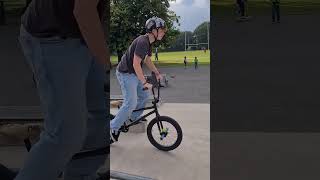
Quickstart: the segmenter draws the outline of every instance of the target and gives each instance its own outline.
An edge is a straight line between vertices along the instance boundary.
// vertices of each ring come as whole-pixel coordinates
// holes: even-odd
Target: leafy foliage
[[[178,34],[178,30],[173,26],[174,22],[179,23],[179,18],[173,11],[169,10],[170,4],[169,5],[170,0],[147,0],[143,1],[139,0],[111,0],[110,7],[110,13],[111,17],[110,22],[110,48],[111,52],[116,53],[119,61],[124,52],[133,40],[138,36],[145,33],[145,22],[150,18],[154,16],[160,17],[165,20],[168,30],[166,35],[161,44],[161,48],[168,46],[174,39],[174,37]]]

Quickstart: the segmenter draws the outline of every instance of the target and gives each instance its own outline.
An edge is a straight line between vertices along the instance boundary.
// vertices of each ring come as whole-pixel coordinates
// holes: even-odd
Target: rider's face
[[[155,34],[158,33],[157,38],[157,40],[162,40],[166,32],[166,29],[162,28],[159,28],[157,33],[156,29],[155,32],[156,30]]]

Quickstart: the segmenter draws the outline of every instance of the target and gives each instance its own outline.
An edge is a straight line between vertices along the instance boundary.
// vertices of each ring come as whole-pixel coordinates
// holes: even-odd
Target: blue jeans
[[[22,26],[20,32],[20,36],[19,40],[27,62],[34,74],[44,117],[44,129],[40,135],[40,139],[31,149],[23,167],[15,179],[16,180],[56,180],[60,172],[64,171],[64,180],[91,180],[95,179],[96,170],[105,162],[107,155],[98,156],[76,160],[71,160],[72,156],[79,151],[84,150],[107,146],[109,133],[108,126],[106,122],[107,111],[105,101],[104,85],[105,73],[102,65],[98,64],[89,51],[86,45],[79,39],[62,39],[58,37],[46,38],[36,38],[29,34]]]
[[[123,73],[116,71],[116,75],[120,85],[123,97],[124,100],[122,105],[115,117],[110,123],[110,129],[117,130],[119,130],[126,120],[130,119],[134,121],[137,120],[142,115],[143,111],[132,112],[136,109],[144,108],[147,102],[149,95],[149,91],[143,91],[143,85],[140,80],[139,80],[135,74]]]

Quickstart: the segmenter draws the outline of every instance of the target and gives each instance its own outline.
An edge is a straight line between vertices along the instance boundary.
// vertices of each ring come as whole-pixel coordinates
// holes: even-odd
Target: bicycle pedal
[[[129,130],[130,129],[124,126],[120,126],[122,127],[118,130],[124,133],[128,132]]]
[[[120,132],[126,133],[130,130],[128,129],[124,129]]]

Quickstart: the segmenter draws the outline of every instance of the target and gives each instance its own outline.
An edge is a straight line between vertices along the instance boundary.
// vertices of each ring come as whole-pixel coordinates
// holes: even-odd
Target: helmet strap
[[[154,36],[155,40],[153,43],[154,43],[159,40],[157,39],[158,37],[158,32],[159,34],[158,29],[157,27],[157,35],[156,37],[152,31],[152,35]]]

